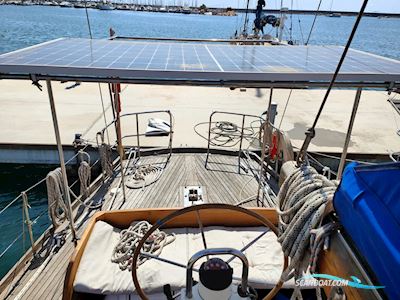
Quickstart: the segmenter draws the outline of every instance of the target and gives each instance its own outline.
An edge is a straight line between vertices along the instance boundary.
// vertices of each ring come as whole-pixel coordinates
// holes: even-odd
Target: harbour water
[[[107,37],[110,26],[120,35],[150,37],[215,38],[229,38],[243,23],[244,15],[240,14],[236,17],[193,15],[124,11],[104,11],[88,9],[89,19],[94,39]],[[60,37],[89,37],[85,9],[36,6],[14,6],[2,5],[0,9],[0,53],[3,53]],[[366,17],[363,20],[352,47],[385,56],[400,59],[399,43],[400,29],[400,19]],[[23,190],[45,177],[51,167],[35,166],[1,165],[0,170],[0,211]],[[310,40],[310,44],[332,45],[342,45],[346,42],[354,21],[354,17],[329,18],[324,16],[319,16],[313,33]],[[22,233],[22,219],[21,200],[0,216],[0,230],[2,234],[0,241],[0,253],[2,253],[12,241]],[[45,184],[41,184],[35,191],[29,194],[29,201],[32,207],[31,214],[31,219],[35,219],[39,216],[34,227],[36,236],[43,232],[49,223],[46,215],[47,205]],[[292,38],[300,44],[306,40],[314,17],[309,15],[288,17],[284,38],[289,40],[290,34],[289,27],[292,23]],[[29,246],[29,238],[25,235],[25,244],[20,237],[13,248],[0,259],[0,278],[17,261],[25,248]],[[275,34],[275,30],[266,30],[271,34]]]
[[[1,234],[0,243],[0,278],[8,271],[19,258],[24,251],[30,247],[29,237],[25,228],[22,236],[23,229],[22,202],[20,198],[17,202],[1,214],[0,219],[0,230]],[[21,194],[19,193],[35,184],[45,177],[51,169],[51,166],[29,165],[3,164],[0,167],[0,211],[11,201]],[[27,193],[30,207],[30,216],[31,220],[35,220],[33,226],[34,237],[37,238],[49,226],[49,220],[47,216],[47,209],[46,188],[45,183],[41,183],[38,187]],[[8,251],[4,252],[11,243],[15,243]]]
[[[195,15],[126,11],[103,11],[88,8],[88,12],[93,38],[106,38],[111,26],[118,35],[152,37],[219,38],[229,38],[243,24],[244,14],[239,14],[235,17]],[[0,9],[0,53],[6,52],[60,37],[89,37],[85,9],[38,6],[14,6],[2,5]],[[400,18],[380,18],[364,17],[352,46],[358,49],[394,58],[400,58],[399,46]],[[319,16],[310,40],[310,44],[333,45],[343,45],[347,39],[355,19],[354,17],[331,18],[324,16]],[[289,39],[290,33],[289,27],[292,23],[292,38],[300,43],[306,40],[314,17],[310,15],[294,15],[287,18],[284,39]],[[274,34],[275,30],[266,29],[266,33]],[[249,24],[252,24],[252,14]]]

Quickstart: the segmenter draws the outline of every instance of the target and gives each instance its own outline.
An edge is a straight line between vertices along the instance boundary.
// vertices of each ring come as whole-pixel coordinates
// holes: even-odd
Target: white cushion
[[[104,297],[104,300],[141,300],[139,296],[135,294],[109,294]],[[166,298],[165,294],[163,293],[154,293],[156,294],[151,294],[151,300],[165,300]]]
[[[95,225],[83,255],[75,278],[74,291],[98,294],[131,294],[135,290],[130,271],[121,271],[118,264],[111,262],[112,251],[119,240],[119,229],[99,220]],[[249,273],[249,284],[256,288],[272,288],[278,280],[282,271],[283,258],[280,245],[272,232],[268,232],[260,239],[245,251],[250,266]],[[186,275],[185,269],[153,259],[142,264],[138,269],[139,282],[146,293],[151,294],[162,292],[164,284],[170,284],[174,290],[185,287]],[[208,248],[215,248],[228,247],[240,250],[264,231],[266,227],[244,227],[236,228],[228,227],[205,227],[204,230]],[[189,258],[198,251],[204,249],[201,235],[198,228],[176,228],[163,230],[168,233],[175,233],[177,239],[172,243],[164,247],[160,257],[186,265]],[[242,271],[240,259],[235,259],[230,264],[234,271],[234,276],[240,277]],[[293,282],[289,282],[284,286],[289,287],[293,286]],[[193,277],[197,280],[197,273],[193,271]],[[195,267],[199,267],[202,261],[198,261]]]

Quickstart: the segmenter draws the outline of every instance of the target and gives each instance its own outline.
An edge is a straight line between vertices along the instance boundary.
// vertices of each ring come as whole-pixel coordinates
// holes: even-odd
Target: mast
[[[278,28],[277,27],[278,33],[278,38],[279,42],[281,42],[283,38],[283,34],[285,26],[286,17],[287,7],[283,8],[283,0],[281,0],[280,15],[280,20]]]
[[[247,30],[249,18],[248,14],[249,8],[249,4],[250,0],[247,0],[247,4],[246,8],[245,19],[244,25],[242,33],[243,35],[247,36]]]
[[[288,43],[291,44],[289,43],[293,44],[293,0],[291,0],[291,6],[290,10],[291,8],[290,21],[290,26],[289,30],[290,34]]]

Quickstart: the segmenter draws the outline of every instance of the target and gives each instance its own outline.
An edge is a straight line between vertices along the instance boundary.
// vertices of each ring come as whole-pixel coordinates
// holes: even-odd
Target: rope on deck
[[[112,254],[111,261],[118,264],[121,270],[127,270],[131,271],[132,260],[133,254],[139,242],[150,228],[153,226],[146,221],[135,222],[131,224],[129,228],[125,229],[120,232],[120,240],[114,249]],[[164,247],[175,240],[175,234],[170,235],[157,229],[149,238],[144,245],[141,253],[149,254],[156,256],[160,255]],[[137,266],[142,264],[149,258],[144,256],[139,256]]]
[[[245,139],[251,144],[255,140],[259,133],[259,127],[252,124],[256,123],[260,123],[260,120],[255,120],[250,123],[250,126],[246,127],[241,127],[234,123],[227,121],[220,121],[210,122],[214,125],[210,129],[210,139],[199,132],[198,126],[199,127],[206,124],[211,124],[208,122],[203,122],[196,124],[193,128],[196,134],[205,140],[209,141],[210,145],[218,147],[234,147],[240,143],[241,139]]]
[[[164,169],[163,167],[151,165],[152,164],[145,164],[147,165],[142,165],[137,167],[133,172],[133,174],[128,174],[127,178],[126,183],[125,185],[129,188],[136,189],[142,188],[143,189],[147,186],[152,184],[158,180],[161,176]]]

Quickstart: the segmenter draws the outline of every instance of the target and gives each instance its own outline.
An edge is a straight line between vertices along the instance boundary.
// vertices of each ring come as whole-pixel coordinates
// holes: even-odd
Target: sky
[[[359,11],[363,0],[322,0],[321,10],[330,10],[332,4],[332,10],[355,11]],[[366,12],[375,12],[400,13],[400,0],[369,0]],[[235,7],[239,6],[244,7],[247,0],[197,0],[198,5],[204,4],[210,7],[225,7],[230,6]],[[314,10],[318,7],[319,0],[293,0],[294,9],[299,9]],[[281,0],[266,0],[267,7],[272,9],[279,8]],[[283,0],[284,7],[291,7],[292,0]],[[250,7],[256,8],[257,0],[250,0]]]

